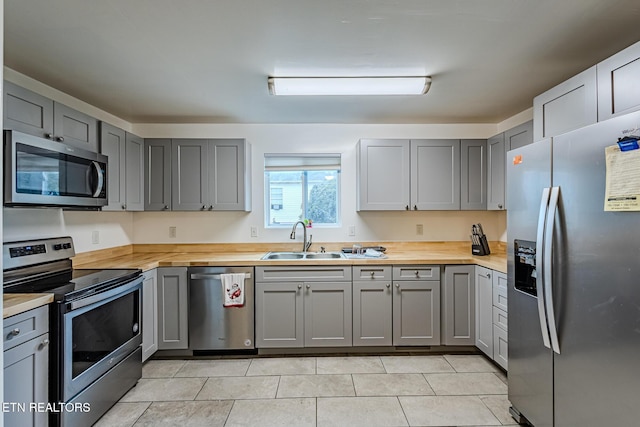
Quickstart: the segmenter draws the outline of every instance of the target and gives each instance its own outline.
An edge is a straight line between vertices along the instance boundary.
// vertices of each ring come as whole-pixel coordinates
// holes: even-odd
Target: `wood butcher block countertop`
[[[27,311],[53,302],[53,294],[3,294],[3,318],[5,318],[22,313]]]
[[[505,247],[505,242],[489,242],[492,254],[488,256],[472,256],[470,244],[466,242],[389,242],[373,243],[363,242],[362,246],[373,246],[380,245],[386,247],[386,258],[299,260],[261,260],[265,253],[272,251],[300,251],[301,243],[219,244],[138,244],[79,254],[73,260],[74,268],[139,268],[144,271],[159,267],[192,266],[246,266],[285,265],[360,265],[379,264],[394,265],[417,264],[475,264],[505,273],[507,266]],[[350,247],[353,243],[313,243],[312,252],[319,250],[321,246],[325,246],[327,252],[338,251],[343,247]]]

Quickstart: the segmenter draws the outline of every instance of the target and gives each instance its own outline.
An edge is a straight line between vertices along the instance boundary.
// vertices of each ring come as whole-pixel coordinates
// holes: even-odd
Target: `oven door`
[[[132,281],[92,296],[66,303],[66,313],[62,314],[61,373],[63,401],[68,401],[124,359],[141,345],[141,301],[142,277],[138,277]]]

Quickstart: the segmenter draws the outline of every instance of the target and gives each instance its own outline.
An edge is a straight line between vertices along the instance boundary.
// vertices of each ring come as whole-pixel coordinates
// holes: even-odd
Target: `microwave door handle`
[[[555,353],[560,354],[559,342],[558,337],[554,307],[553,298],[553,244],[554,226],[557,214],[560,187],[552,187],[550,195],[549,208],[546,221],[545,232],[544,272],[545,302],[552,348]]]
[[[102,192],[104,185],[104,172],[101,167],[99,163],[95,161],[92,161],[91,164],[94,167],[98,177],[98,182],[96,186],[96,188],[92,196],[93,198],[99,197],[100,193]]]
[[[544,290],[544,271],[546,271],[544,263],[544,259],[545,247],[544,243],[545,233],[545,222],[548,211],[550,188],[544,188],[541,199],[540,206],[537,229],[536,270],[536,291],[539,319],[542,335],[543,343],[547,348],[551,349],[551,345],[549,335],[549,328],[547,323],[547,319],[545,307]]]

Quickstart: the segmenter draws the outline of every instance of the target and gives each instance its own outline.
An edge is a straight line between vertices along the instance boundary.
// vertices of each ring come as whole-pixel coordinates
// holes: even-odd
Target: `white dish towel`
[[[244,306],[244,287],[245,273],[233,273],[229,274],[220,274],[224,300],[223,305],[225,307],[240,307]]]

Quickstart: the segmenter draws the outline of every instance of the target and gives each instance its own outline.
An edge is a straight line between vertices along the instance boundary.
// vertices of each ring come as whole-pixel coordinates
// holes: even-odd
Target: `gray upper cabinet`
[[[488,139],[487,144],[488,152],[487,197],[487,210],[505,210],[505,193],[506,163],[505,159],[506,153],[504,132]]]
[[[531,144],[533,141],[533,120],[529,121],[515,127],[504,132],[505,146],[505,150],[507,151],[515,149]]]
[[[50,139],[94,152],[98,152],[98,120],[88,115],[73,109],[63,104],[54,101],[7,81],[4,81],[4,128],[11,129]]]
[[[165,267],[157,269],[157,302],[158,338],[157,342],[158,350],[173,349],[188,349],[188,298],[187,267]]]
[[[163,211],[171,209],[171,139],[145,139],[144,144],[144,211]]]
[[[410,198],[410,141],[395,139],[363,139],[358,142],[357,153],[357,210],[409,210]]]
[[[53,138],[53,100],[4,80],[4,128],[18,131],[41,137],[49,138]]]
[[[461,140],[460,171],[461,182],[460,187],[460,210],[486,210],[487,206],[487,140]]]
[[[410,186],[411,192],[411,210],[460,210],[460,140],[443,139],[443,140],[411,140],[411,164],[410,168],[411,176]]]
[[[143,179],[144,165],[143,161],[144,151],[144,144],[143,139],[105,122],[101,122],[100,140],[101,152],[109,157],[108,168],[108,205],[102,208],[107,211],[119,211],[123,210],[140,211],[144,208],[144,196]]]
[[[172,144],[172,206],[173,210],[193,211],[209,210],[208,189],[207,153],[208,145],[208,141],[204,140],[188,139],[173,139]]]
[[[598,118],[598,109],[596,75],[596,66],[594,66],[569,79],[538,96],[534,98],[533,108],[534,116],[534,141],[558,135],[596,122]]]
[[[598,108],[598,120],[602,121],[618,115],[640,110],[640,41],[609,58],[597,64]]]
[[[171,143],[172,147],[171,154],[171,197],[173,210],[194,211],[233,210],[250,210],[250,146],[244,139],[215,139],[211,140],[201,139],[173,139]]]
[[[470,265],[448,266],[444,268],[443,303],[442,305],[444,313],[443,318],[444,324],[442,342],[445,345],[475,345],[475,265]]]

